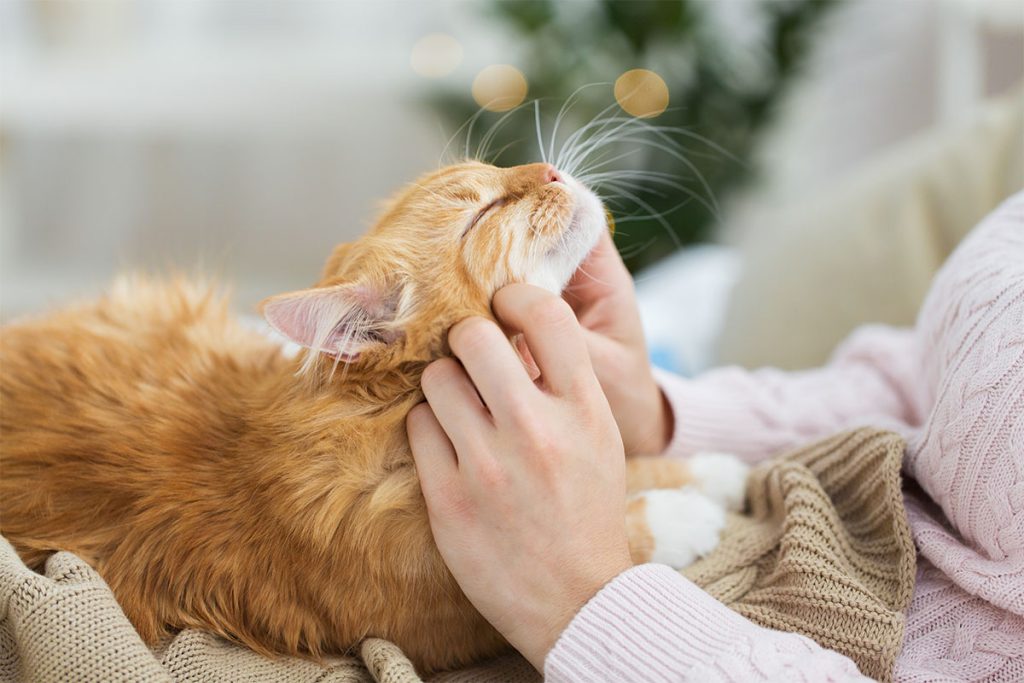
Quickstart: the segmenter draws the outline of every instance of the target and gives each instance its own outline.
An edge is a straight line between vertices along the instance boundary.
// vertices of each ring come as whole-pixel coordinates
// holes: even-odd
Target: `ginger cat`
[[[503,169],[471,161],[426,175],[397,195],[366,237],[335,249],[315,287],[265,300],[262,313],[275,329],[307,349],[295,359],[286,357],[276,342],[240,326],[209,288],[186,282],[122,278],[101,300],[8,325],[0,333],[0,530],[30,566],[39,568],[51,551],[68,550],[84,558],[101,573],[143,639],[152,645],[180,628],[206,629],[263,653],[317,656],[348,651],[367,635],[398,642],[422,673],[455,667],[500,653],[509,646],[463,596],[435,549],[403,424],[408,410],[422,399],[418,383],[425,364],[446,354],[446,330],[467,315],[490,316],[489,300],[501,285],[522,280],[559,292],[607,226],[602,204],[586,187],[544,163]],[[635,561],[657,560],[680,566],[714,547],[724,520],[723,503],[741,496],[744,471],[729,459],[713,456],[690,461],[643,458],[630,461],[630,490],[667,489],[633,496],[627,521]]]

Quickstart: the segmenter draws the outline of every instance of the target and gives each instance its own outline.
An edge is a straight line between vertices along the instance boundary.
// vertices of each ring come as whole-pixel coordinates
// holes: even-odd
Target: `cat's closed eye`
[[[464,237],[488,214],[493,210],[500,207],[506,203],[506,199],[503,197],[493,201],[478,212],[474,216],[462,233],[462,237]]]

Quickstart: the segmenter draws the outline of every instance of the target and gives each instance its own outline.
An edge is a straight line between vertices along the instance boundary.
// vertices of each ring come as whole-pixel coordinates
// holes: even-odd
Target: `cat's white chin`
[[[557,246],[542,257],[529,278],[528,282],[560,295],[580,265],[597,243],[603,231],[608,229],[603,207],[599,199],[585,186],[567,174],[563,174],[563,181],[573,194],[575,205],[573,215]]]

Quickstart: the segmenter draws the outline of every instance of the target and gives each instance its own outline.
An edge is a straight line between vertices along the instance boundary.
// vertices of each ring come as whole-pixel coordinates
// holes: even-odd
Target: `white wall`
[[[236,286],[241,310],[278,290],[306,286],[314,280],[332,245],[359,236],[371,222],[379,202],[402,183],[436,166],[447,135],[438,118],[420,105],[421,95],[437,83],[415,76],[409,65],[410,48],[421,35],[440,30],[452,31],[474,49],[447,84],[467,82],[478,68],[501,53],[500,42],[478,37],[479,12],[459,2],[208,0],[93,1],[0,0],[0,314],[5,319],[70,296],[97,291],[120,269],[173,267],[217,273]]]

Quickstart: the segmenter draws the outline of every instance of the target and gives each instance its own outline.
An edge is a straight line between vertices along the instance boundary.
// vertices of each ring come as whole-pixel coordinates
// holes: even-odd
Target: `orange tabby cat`
[[[273,327],[308,350],[290,360],[275,342],[239,326],[209,289],[180,280],[158,283],[139,278],[124,278],[101,300],[7,326],[0,334],[0,430],[0,529],[30,566],[37,567],[57,548],[77,553],[99,570],[145,641],[153,644],[178,628],[206,629],[265,653],[313,655],[345,652],[369,635],[392,639],[426,672],[462,665],[500,652],[508,645],[473,609],[446,569],[434,546],[406,437],[404,416],[422,398],[418,383],[425,364],[446,354],[446,332],[454,322],[471,315],[490,316],[490,298],[501,285],[524,280],[559,292],[606,226],[602,205],[590,191],[545,163],[505,169],[467,162],[427,175],[398,195],[367,237],[336,248],[315,288],[269,298],[262,311]],[[631,500],[629,526],[634,557],[683,564],[714,545],[723,519],[720,507],[690,490],[641,495]],[[629,465],[632,490],[680,486],[694,479],[686,462],[639,458]],[[728,498],[743,481],[735,469],[726,477],[711,457],[698,481]],[[683,520],[668,529],[664,519],[674,516]]]

